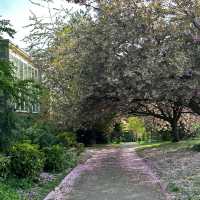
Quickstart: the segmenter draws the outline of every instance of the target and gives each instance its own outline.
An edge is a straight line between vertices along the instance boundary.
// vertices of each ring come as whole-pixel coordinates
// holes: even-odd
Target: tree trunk
[[[171,122],[171,128],[172,138],[172,142],[178,142],[180,139],[178,129],[178,121],[174,120]]]

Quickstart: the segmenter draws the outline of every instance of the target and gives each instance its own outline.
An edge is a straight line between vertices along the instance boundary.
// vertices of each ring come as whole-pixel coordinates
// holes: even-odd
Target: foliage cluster
[[[6,178],[9,174],[10,173],[11,161],[10,157],[2,155],[0,155],[0,177],[2,178]]]
[[[21,178],[27,178],[34,179],[38,177],[39,173],[43,170],[50,172],[59,171],[74,166],[76,162],[78,156],[84,149],[84,145],[80,143],[77,143],[76,134],[72,132],[66,131],[61,133],[56,131],[56,127],[51,124],[53,123],[45,122],[36,122],[34,118],[31,123],[29,117],[29,125],[24,126],[24,120],[26,121],[25,116],[22,119],[18,121],[18,128],[21,129],[20,135],[16,141],[8,148],[4,152],[5,156],[2,154],[0,157],[0,176],[5,178],[9,175],[14,176]]]
[[[95,128],[91,129],[90,128],[88,129],[79,129],[77,132],[77,140],[78,142],[86,145],[86,146],[90,146],[94,144],[105,144],[110,142],[110,138],[109,133],[99,130]]]
[[[7,197],[8,200],[15,199],[13,195],[15,194],[14,190],[10,190],[7,186],[17,190],[20,188],[20,190],[26,191],[26,187],[30,188],[34,185],[38,183],[39,179],[39,175],[42,171],[50,173],[59,173],[66,169],[72,168],[76,165],[79,154],[84,150],[84,145],[76,142],[76,141],[72,139],[76,138],[74,133],[70,132],[69,136],[70,140],[67,139],[67,141],[74,141],[69,145],[65,145],[65,141],[61,140],[60,134],[63,135],[62,133],[53,132],[57,129],[48,123],[37,123],[33,122],[35,123],[30,123],[31,126],[23,128],[21,132],[23,136],[19,139],[5,152],[0,157],[0,178],[5,186],[5,190],[12,193],[9,196],[5,191],[5,200]],[[36,140],[37,137],[45,140],[44,141],[40,140]],[[20,194],[23,198],[26,192],[24,194]],[[69,133],[67,130],[65,136]],[[49,140],[48,141],[47,144],[45,139]],[[1,184],[0,186],[0,193],[1,191]],[[21,182],[21,187],[20,184],[18,182]],[[41,136],[46,136],[46,138]]]
[[[2,183],[0,183],[0,196],[2,200],[20,200],[19,194],[17,194],[17,192],[15,190],[8,186]]]
[[[24,130],[22,134],[24,140],[31,140],[31,143],[39,145],[40,148],[48,147],[53,145],[57,143],[58,141],[58,139],[56,137],[56,132],[55,128],[52,124],[48,123],[40,123],[36,122],[36,123],[31,124],[31,126],[30,126],[25,129]]]
[[[76,134],[72,132],[66,132],[58,134],[57,139],[58,137],[58,141],[64,146],[67,147],[67,148],[76,146],[77,143]]]
[[[45,158],[43,153],[40,151],[36,145],[34,145],[26,143],[20,143],[22,144],[17,144],[13,146],[10,152],[11,160],[11,169],[12,173],[13,173],[20,178],[23,178],[28,177],[33,178],[37,177],[42,170],[43,170]]]
[[[52,145],[54,146],[44,148],[43,150],[45,154],[46,159],[44,169],[47,171],[52,171],[54,172],[63,170],[66,166],[65,165],[65,154],[64,147],[63,147],[59,145]]]

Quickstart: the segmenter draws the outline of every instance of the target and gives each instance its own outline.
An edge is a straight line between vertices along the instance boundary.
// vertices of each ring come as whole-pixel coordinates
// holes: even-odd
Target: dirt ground
[[[45,198],[45,200],[164,200],[169,198],[164,189],[164,187],[160,181],[151,170],[147,164],[138,156],[135,150],[135,146],[132,144],[123,144],[119,148],[109,147],[94,149],[89,149],[87,153],[91,155],[89,159],[84,163],[79,165],[64,179],[60,185]]]
[[[171,195],[171,199],[176,200],[200,200],[200,153],[188,149],[184,149],[164,148],[155,148],[151,149],[147,149],[139,153],[141,157],[142,156],[151,167],[156,175],[160,177],[163,184],[168,191]]]

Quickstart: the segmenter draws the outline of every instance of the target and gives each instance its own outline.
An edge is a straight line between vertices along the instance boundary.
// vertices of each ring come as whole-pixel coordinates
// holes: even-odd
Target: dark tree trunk
[[[174,142],[178,142],[180,139],[180,137],[178,129],[178,121],[177,120],[173,120],[171,123],[171,127],[172,141]]]
[[[198,97],[193,97],[190,101],[189,106],[192,110],[194,112],[200,115],[200,98]]]

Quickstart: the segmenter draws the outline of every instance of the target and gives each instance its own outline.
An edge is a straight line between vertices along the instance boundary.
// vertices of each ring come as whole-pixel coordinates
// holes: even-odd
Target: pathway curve
[[[85,163],[78,166],[66,177],[55,191],[51,192],[44,200],[164,200],[168,199],[162,186],[158,178],[154,175],[150,169],[143,160],[139,157],[135,151],[133,144],[129,145],[126,144],[121,146],[120,148],[112,148],[110,147],[98,149],[93,149],[89,150],[92,155]]]

